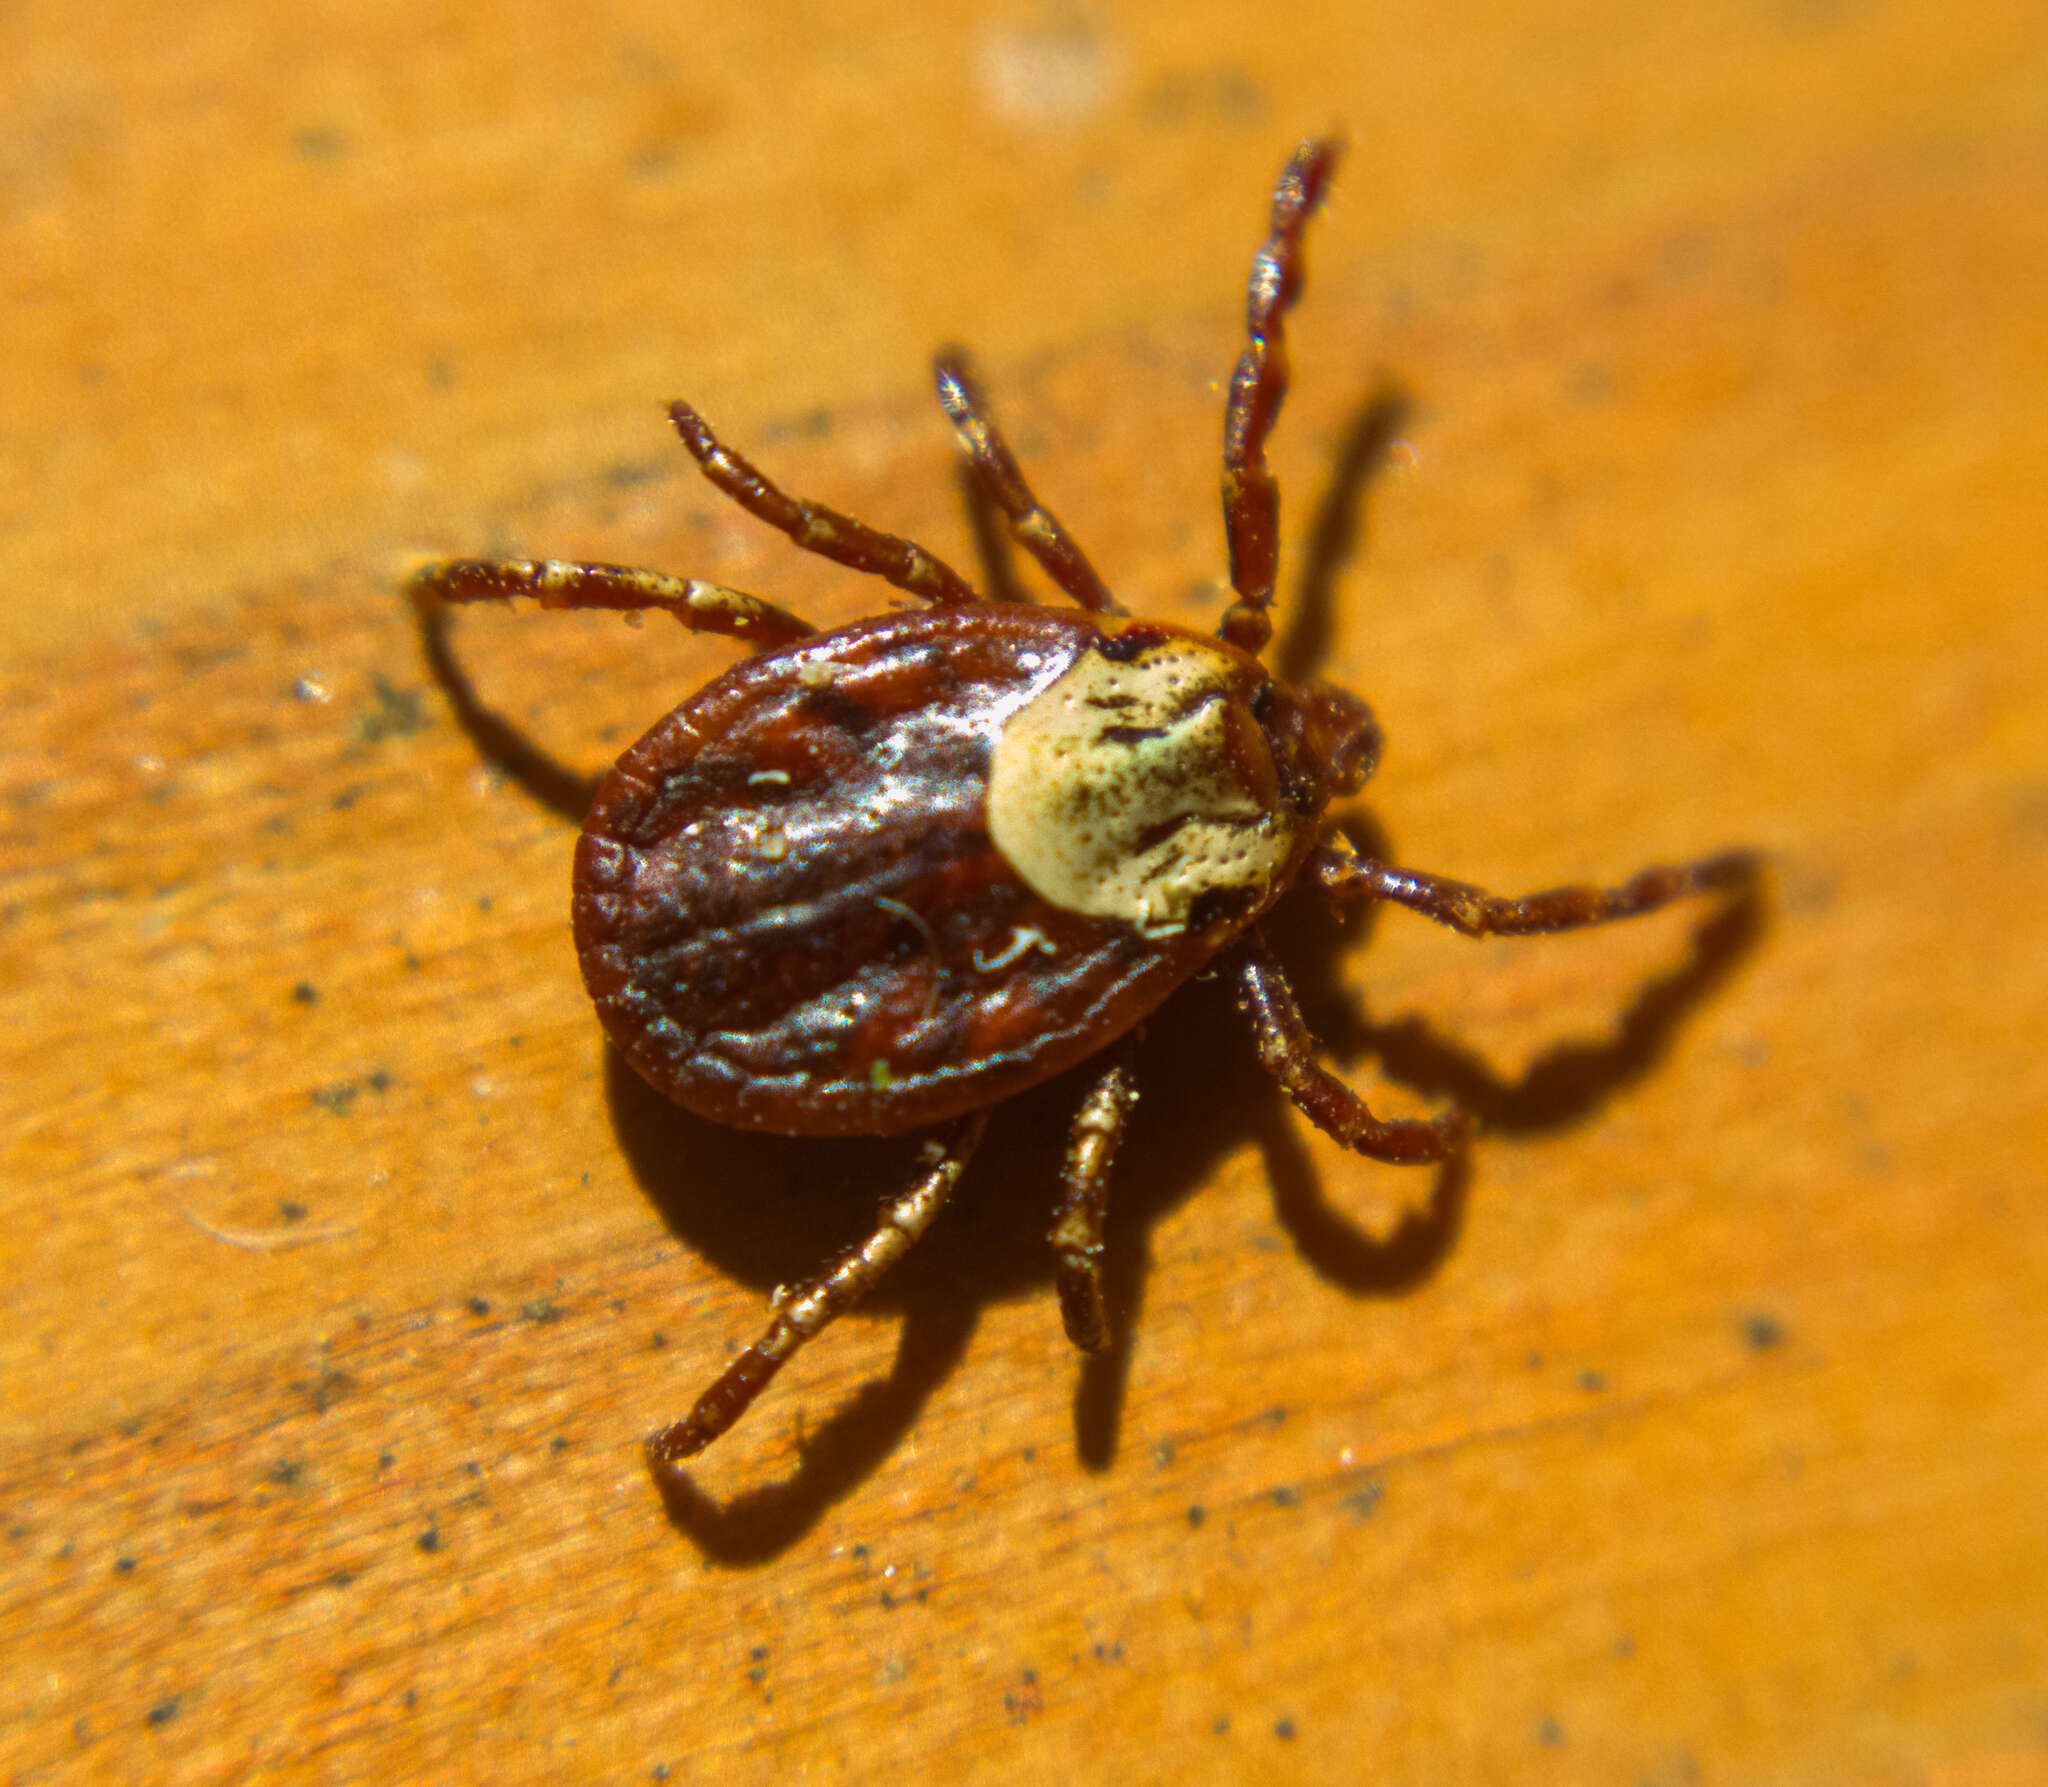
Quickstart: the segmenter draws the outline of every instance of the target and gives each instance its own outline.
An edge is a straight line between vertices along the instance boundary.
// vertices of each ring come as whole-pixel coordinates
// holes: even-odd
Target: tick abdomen
[[[884,616],[742,663],[664,719],[624,756],[596,799],[577,853],[575,923],[589,988],[609,1031],[645,1078],[681,1104],[720,1121],[786,1133],[896,1133],[987,1103],[1051,1076],[1129,1028],[1262,907],[1295,839],[1259,799],[1260,740],[1243,738],[1242,690],[1193,686],[1231,664],[1216,646],[1154,629],[1134,630],[1133,649],[1085,614],[1019,606]],[[1077,691],[1130,709],[1076,738],[1063,720]],[[991,836],[991,774],[1000,798]]]

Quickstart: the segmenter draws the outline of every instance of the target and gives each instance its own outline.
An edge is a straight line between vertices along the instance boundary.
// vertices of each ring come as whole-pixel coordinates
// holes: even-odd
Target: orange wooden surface
[[[1420,6],[837,7],[64,8],[42,0],[0,19],[0,977],[5,1198],[0,1283],[0,1774],[11,1780],[878,1779],[1999,1782],[2048,1778],[2048,921],[2048,650],[2048,18],[2036,5]],[[809,1352],[666,1507],[636,1449],[761,1322],[768,1293],[859,1227],[904,1151],[740,1138],[662,1108],[609,1063],[566,941],[568,824],[461,726],[393,589],[410,552],[515,549],[656,563],[753,588],[828,622],[878,598],[718,505],[664,431],[661,401],[686,394],[785,481],[972,562],[924,359],[941,338],[973,340],[1037,482],[1129,599],[1180,620],[1216,609],[1218,401],[1271,178],[1295,137],[1337,124],[1354,139],[1295,330],[1297,389],[1274,446],[1299,549],[1383,378],[1415,399],[1308,643],[1376,704],[1392,742],[1368,809],[1402,859],[1513,890],[1746,841],[1772,854],[1759,908],[1481,949],[1398,914],[1348,926],[1289,908],[1285,951],[1348,1073],[1392,1110],[1466,1098],[1491,1125],[1465,1170],[1439,1180],[1344,1157],[1286,1112],[1218,988],[1194,988],[1154,1032],[1112,1222],[1126,1350],[1083,1372],[1061,1337],[1041,1241],[1070,1086],[1007,1109],[960,1202],[883,1296]],[[731,649],[654,625],[467,614],[453,649],[478,698],[572,789]]]

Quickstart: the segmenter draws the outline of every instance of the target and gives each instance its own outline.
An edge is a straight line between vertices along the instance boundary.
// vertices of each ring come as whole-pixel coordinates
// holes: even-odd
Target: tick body
[[[1391,900],[1475,936],[1593,926],[1748,879],[1751,861],[1738,853],[1644,871],[1617,888],[1569,887],[1517,899],[1358,857],[1327,822],[1330,802],[1360,788],[1377,762],[1379,734],[1365,703],[1340,688],[1278,680],[1261,664],[1277,567],[1277,493],[1263,450],[1287,382],[1282,323],[1300,288],[1302,234],[1335,166],[1335,144],[1306,143],[1283,172],[1248,294],[1249,342],[1233,379],[1225,424],[1223,506],[1234,598],[1213,638],[1129,616],[1024,478],[960,352],[938,357],[937,388],[980,493],[1074,605],[988,600],[929,550],[779,490],[681,403],[670,414],[686,446],[723,493],[806,548],[880,577],[926,604],[823,633],[758,596],[652,572],[556,562],[454,560],[423,567],[410,586],[420,605],[533,596],[547,607],[667,610],[689,628],[740,637],[756,651],[657,722],[620,760],[598,791],[576,851],[572,921],[585,980],[610,1037],[653,1088],[704,1118],[792,1136],[930,1133],[914,1182],[886,1200],[870,1239],[778,1301],[769,1328],[649,1450],[658,1466],[691,1456],[728,1428],[793,1352],[863,1294],[935,1219],[977,1145],[988,1108],[1083,1061],[1101,1059],[1076,1116],[1050,1237],[1067,1331],[1081,1347],[1107,1343],[1099,1257],[1108,1174],[1137,1090],[1131,1049],[1139,1024],[1191,975],[1212,964],[1231,976],[1259,1058],[1310,1121],[1345,1145],[1383,1161],[1439,1161],[1465,1140],[1464,1120],[1382,1121],[1326,1069],[1258,929],[1263,915],[1293,885],[1342,901]]]
[[[627,753],[599,792],[577,851],[575,929],[587,983],[610,1033],[653,1086],[699,1114],[742,1127],[794,1134],[896,1134],[985,1107],[1067,1068],[1131,1028],[1277,898],[1313,841],[1330,780],[1315,724],[1244,655],[1214,640],[1069,610],[1007,604],[949,608],[871,620],[752,659],[674,711]]]

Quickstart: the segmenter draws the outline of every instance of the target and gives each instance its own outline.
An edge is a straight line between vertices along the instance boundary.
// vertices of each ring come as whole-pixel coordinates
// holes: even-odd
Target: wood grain
[[[4,1268],[0,1266],[0,1774],[11,1780],[877,1779],[2002,1782],[2048,1779],[2048,921],[2048,584],[2048,16],[2021,3],[1530,7],[1111,7],[387,8],[43,4],[0,20],[0,653]],[[666,435],[660,404],[685,395],[784,481],[972,563],[926,357],[970,338],[1034,478],[1127,600],[1178,620],[1218,611],[1218,415],[1267,189],[1295,137],[1342,124],[1354,138],[1295,329],[1297,392],[1277,434],[1292,587],[1327,542],[1302,649],[1374,700],[1392,742],[1368,811],[1401,859],[1512,891],[1744,842],[1771,853],[1765,899],[1572,939],[1472,946],[1400,914],[1345,927],[1301,904],[1283,948],[1345,1069],[1391,1110],[1465,1099],[1489,1125],[1467,1168],[1434,1179],[1343,1157],[1287,1114],[1214,986],[1154,1027],[1111,1225],[1123,1350],[1084,1370],[1061,1338],[1043,1240],[1069,1084],[1006,1109],[960,1201],[882,1297],[806,1354],[667,1505],[636,1450],[761,1323],[767,1295],[861,1225],[904,1150],[745,1139],[664,1109],[607,1059],[567,946],[568,821],[556,808],[731,648],[602,619],[465,614],[453,658],[502,734],[465,727],[393,591],[408,553],[513,549],[649,563],[752,588],[827,623],[879,598],[719,505]],[[1325,505],[1389,381],[1411,408],[1353,511]]]

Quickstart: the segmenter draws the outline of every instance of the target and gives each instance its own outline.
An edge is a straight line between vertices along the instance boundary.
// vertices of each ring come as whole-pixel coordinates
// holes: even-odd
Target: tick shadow
[[[1532,1137],[1567,1130],[1593,1120],[1613,1099],[1654,1074],[1669,1054],[1687,1019],[1726,986],[1761,943],[1769,922],[1766,883],[1756,876],[1714,897],[1688,934],[1681,960],[1640,985],[1606,1038],[1559,1042],[1513,1078],[1500,1075],[1484,1056],[1424,1019],[1381,1024],[1339,990],[1338,956],[1368,949],[1378,910],[1369,906],[1349,928],[1304,893],[1285,899],[1264,928],[1330,1066],[1347,1079],[1371,1059],[1390,1082],[1475,1118],[1476,1148],[1493,1136]],[[1455,1246],[1466,1214],[1473,1156],[1469,1147],[1435,1166],[1428,1195],[1382,1238],[1368,1234],[1329,1201],[1307,1142],[1308,1128],[1253,1057],[1248,1025],[1216,982],[1181,993],[1140,1065],[1152,1146],[1142,1170],[1169,1184],[1200,1185],[1217,1155],[1248,1131],[1259,1141],[1278,1220],[1318,1275],[1358,1298],[1398,1298],[1428,1282]],[[1345,827],[1362,847],[1384,857],[1384,841],[1368,821]],[[1143,1249],[1132,1245],[1118,1263],[1125,1272],[1142,1271]],[[1094,1435],[1104,1462],[1113,1441],[1113,1423]],[[1558,938],[1555,947],[1595,947],[1591,939]],[[1133,1285],[1121,1301],[1134,1312],[1140,1297]],[[1083,1455],[1089,1454],[1090,1425],[1083,1421]],[[1368,1171],[1409,1172],[1414,1168],[1371,1166]]]
[[[1326,991],[1336,976],[1312,966],[1299,970],[1301,1001],[1312,1031],[1341,1064],[1374,1058],[1392,1081],[1427,1097],[1461,1108],[1475,1120],[1479,1146],[1490,1136],[1535,1137],[1564,1130],[1590,1119],[1613,1098],[1652,1076],[1668,1057],[1689,1014],[1715,997],[1760,946],[1770,926],[1769,878],[1760,860],[1733,884],[1696,902],[1701,910],[1678,964],[1640,984],[1606,1039],[1563,1042],[1537,1056],[1518,1077],[1498,1076],[1482,1054],[1459,1043],[1424,1018],[1377,1024],[1355,1003]],[[1346,822],[1343,828],[1362,854],[1395,861],[1376,825]],[[1384,908],[1369,904],[1357,910],[1362,924],[1345,948],[1366,946]],[[1548,938],[1548,947],[1594,949],[1603,926],[1587,934]],[[1314,906],[1306,896],[1295,895],[1296,904]]]
[[[1083,1455],[1109,1459],[1149,1226],[1196,1183],[1159,1172],[1151,1165],[1142,1103],[1119,1163],[1105,1238],[1114,1345],[1103,1355],[1072,1355],[1061,1330],[1048,1240],[1069,1122],[1093,1074],[1085,1067],[1010,1101],[994,1114],[981,1149],[933,1227],[848,1318],[893,1317],[901,1322],[895,1360],[887,1377],[860,1389],[820,1422],[800,1430],[795,1467],[781,1479],[718,1501],[682,1472],[655,1472],[671,1519],[707,1556],[729,1565],[762,1562],[783,1552],[874,1470],[914,1426],[930,1398],[958,1366],[987,1306],[1026,1297],[1042,1308],[1051,1357],[1085,1357],[1076,1398]],[[641,1186],[683,1246],[762,1295],[761,1306],[732,1332],[690,1339],[691,1374],[676,1385],[678,1414],[767,1320],[773,1287],[803,1280],[871,1230],[877,1205],[914,1176],[917,1139],[830,1141],[746,1135],[695,1119],[653,1093],[615,1052],[607,1075],[614,1125]],[[775,1420],[779,1385],[769,1387],[749,1421]],[[1229,1146],[1229,1125],[1213,1124],[1214,1146]]]
[[[1327,1195],[1302,1123],[1258,1063],[1229,986],[1219,977],[1181,989],[1153,1025],[1137,1059],[1141,1096],[1118,1159],[1105,1235],[1105,1274],[1113,1344],[1100,1355],[1073,1354],[1061,1336],[1047,1237],[1068,1122],[1090,1076],[1074,1072],[1003,1106],[954,1198],[926,1236],[860,1307],[901,1322],[893,1368],[800,1434],[795,1467],[782,1479],[718,1501],[684,1475],[656,1474],[672,1521],[708,1557],[731,1566],[764,1562],[784,1552],[887,1459],[964,1357],[985,1306],[1026,1297],[1043,1310],[1049,1357],[1078,1360],[1073,1400],[1076,1455],[1089,1470],[1106,1470],[1115,1458],[1133,1337],[1143,1319],[1151,1234],[1250,1133],[1261,1148],[1279,1221],[1313,1271],[1360,1300],[1398,1299],[1427,1283],[1455,1247],[1468,1209],[1470,1154],[1436,1165],[1427,1198],[1383,1238],[1360,1229]],[[757,1315],[719,1337],[691,1337],[689,1374],[677,1382],[677,1414],[766,1321],[773,1287],[805,1278],[869,1230],[876,1205],[914,1172],[914,1142],[797,1140],[746,1135],[697,1120],[659,1098],[614,1054],[608,1079],[615,1127],[644,1190],[683,1245],[763,1297]],[[1272,939],[1334,1064],[1343,1070],[1373,1057],[1393,1082],[1471,1111],[1484,1131],[1529,1136],[1572,1128],[1658,1068],[1687,1016],[1727,982],[1764,934],[1763,892],[1757,883],[1724,896],[1692,930],[1682,962],[1641,986],[1606,1041],[1560,1043],[1514,1079],[1498,1075],[1481,1055],[1419,1020],[1379,1026],[1333,994],[1338,956],[1366,943],[1300,895],[1283,905]],[[776,1419],[773,1386],[750,1420]]]
[[[451,612],[446,607],[428,606],[414,609],[422,650],[431,674],[445,695],[458,725],[486,761],[543,807],[580,827],[602,778],[577,771],[541,747],[518,726],[484,704],[454,652],[451,637]]]
[[[1384,377],[1348,418],[1304,548],[1302,564],[1271,661],[1278,677],[1296,683],[1312,678],[1326,663],[1335,632],[1338,588],[1344,569],[1361,554],[1367,523],[1366,495],[1377,480],[1415,407],[1409,391]]]
[[[1362,1231],[1327,1199],[1299,1120],[1260,1067],[1227,984],[1218,977],[1184,987],[1154,1023],[1137,1062],[1142,1096],[1117,1163],[1104,1239],[1111,1348],[1080,1359],[1073,1397],[1077,1457],[1090,1470],[1112,1464],[1148,1274],[1149,1234],[1250,1133],[1262,1147],[1280,1223],[1318,1274],[1359,1298],[1396,1298],[1428,1281],[1455,1245],[1466,1214],[1470,1158],[1460,1154],[1436,1167],[1428,1198],[1383,1239]],[[861,1307],[901,1322],[893,1367],[799,1436],[796,1467],[784,1478],[719,1502],[681,1473],[656,1475],[671,1521],[710,1559],[737,1566],[766,1562],[788,1549],[888,1458],[965,1356],[985,1305],[1027,1296],[1041,1303],[1051,1336],[1060,1332],[1047,1238],[1069,1122],[1090,1076],[1085,1067],[1002,1106],[961,1185],[931,1231]],[[736,1347],[757,1337],[773,1287],[802,1280],[870,1231],[877,1204],[912,1176],[916,1141],[824,1141],[749,1135],[695,1119],[647,1088],[616,1053],[608,1053],[608,1100],[621,1147],[650,1200],[682,1244],[763,1297],[758,1316],[719,1336],[691,1335],[674,1407],[649,1410],[650,1424],[685,1409]],[[1498,1076],[1482,1056],[1420,1020],[1382,1026],[1331,993],[1338,955],[1368,942],[1377,912],[1368,906],[1346,929],[1303,894],[1284,900],[1269,929],[1312,1026],[1340,1071],[1374,1057],[1390,1080],[1471,1112],[1485,1131],[1531,1135],[1571,1127],[1658,1067],[1686,1017],[1730,978],[1763,935],[1765,910],[1760,883],[1727,894],[1693,932],[1685,961],[1640,989],[1608,1041],[1560,1044],[1511,1081]],[[1405,393],[1383,385],[1353,414],[1320,506],[1276,663],[1287,676],[1306,674],[1329,641],[1339,575],[1360,539],[1362,497],[1410,411]],[[580,824],[595,786],[480,701],[451,649],[445,610],[420,616],[423,649],[458,721],[487,760],[549,809]],[[1001,542],[983,552],[992,589],[1013,587]],[[1346,823],[1366,854],[1392,859],[1368,820]],[[774,1417],[774,1388],[753,1420]]]

